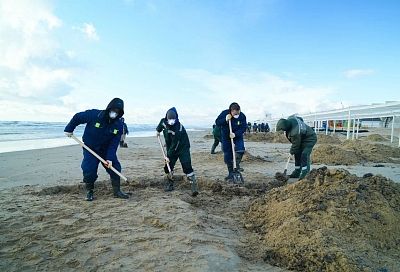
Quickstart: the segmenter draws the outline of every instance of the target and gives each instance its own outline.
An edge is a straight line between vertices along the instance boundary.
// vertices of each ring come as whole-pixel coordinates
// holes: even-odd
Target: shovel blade
[[[236,185],[237,184],[243,185],[244,184],[244,180],[242,175],[239,171],[235,170],[233,173],[233,181]]]

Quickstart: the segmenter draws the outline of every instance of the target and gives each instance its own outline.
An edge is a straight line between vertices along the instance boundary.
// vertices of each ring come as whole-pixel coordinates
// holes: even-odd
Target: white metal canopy
[[[328,122],[329,121],[334,121],[334,132],[336,125],[336,121],[341,120],[347,120],[347,139],[350,139],[351,123],[353,120],[353,132],[352,139],[358,138],[358,132],[359,126],[354,124],[359,124],[360,120],[361,119],[380,118],[389,117],[393,118],[391,125],[391,143],[394,139],[394,124],[396,119],[400,119],[400,101],[389,101],[385,103],[377,103],[369,105],[355,106],[345,108],[311,113],[301,115],[305,122],[314,126],[317,132],[322,126],[322,121]],[[271,119],[267,121],[271,127],[275,127],[277,122],[280,119]],[[328,125],[326,125],[326,133],[328,133]],[[399,147],[400,145],[400,134],[399,136]]]

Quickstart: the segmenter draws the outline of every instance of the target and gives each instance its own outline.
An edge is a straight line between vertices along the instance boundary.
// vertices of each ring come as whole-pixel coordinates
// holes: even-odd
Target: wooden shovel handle
[[[157,135],[158,141],[160,145],[161,150],[166,164],[168,169],[169,173],[172,173],[171,169],[168,162],[166,160],[167,157],[163,146],[162,143],[161,139],[159,135]]]
[[[98,159],[104,164],[108,164],[107,161],[102,158],[95,152],[87,146],[80,140],[74,135],[71,135],[72,140],[73,139],[84,148],[94,156]],[[117,170],[112,166],[111,165],[110,169],[119,176],[126,182],[128,182],[126,177],[124,176]]]
[[[236,164],[236,160],[235,147],[233,139],[230,136],[229,134],[229,136],[231,141],[232,150],[233,156],[233,165],[235,170],[237,168]],[[230,133],[234,133],[232,132],[232,128],[231,119],[228,120],[229,128]]]
[[[289,155],[287,160],[286,165],[284,170],[287,171],[288,167],[288,165],[292,156],[290,155]]]

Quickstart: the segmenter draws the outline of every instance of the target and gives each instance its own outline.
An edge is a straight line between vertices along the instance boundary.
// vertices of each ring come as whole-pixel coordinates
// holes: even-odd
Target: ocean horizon
[[[49,148],[72,145],[77,143],[64,135],[64,129],[67,123],[65,122],[42,122],[20,121],[0,121],[0,153],[37,149]],[[158,124],[127,124],[129,132],[128,137],[150,137],[155,136],[155,129]],[[75,129],[74,133],[78,138],[82,137],[85,125],[80,125]],[[201,131],[205,129],[203,128],[187,127],[187,131]]]

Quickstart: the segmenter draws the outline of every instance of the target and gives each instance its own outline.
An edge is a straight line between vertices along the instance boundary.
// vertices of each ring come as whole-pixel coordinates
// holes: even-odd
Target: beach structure
[[[346,139],[358,139],[362,122],[368,121],[371,124],[379,124],[383,127],[389,127],[391,130],[391,135],[390,139],[393,144],[394,140],[394,136],[395,128],[400,127],[400,101],[388,101],[384,103],[376,103],[369,105],[353,106],[345,108],[304,114],[299,114],[304,120],[304,122],[314,128],[316,132],[324,132],[326,135],[329,132],[335,133],[338,131],[342,131],[346,132]],[[276,124],[279,118],[265,120],[272,125],[270,126],[276,128]],[[400,134],[398,146],[400,147]],[[380,122],[376,120],[382,120]]]

